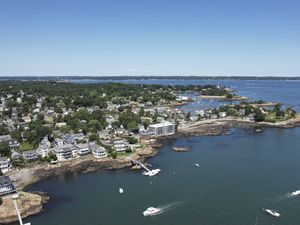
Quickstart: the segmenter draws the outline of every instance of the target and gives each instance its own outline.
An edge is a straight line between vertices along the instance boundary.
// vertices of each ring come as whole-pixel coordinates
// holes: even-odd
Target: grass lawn
[[[22,142],[20,146],[20,151],[25,151],[34,149],[33,148],[33,146],[27,142]]]
[[[267,116],[266,114],[265,121],[270,122],[274,122],[272,123],[278,122],[285,121],[292,118],[293,117],[289,115],[285,115],[284,117],[277,118],[276,116],[276,113],[272,112],[271,114],[270,112]]]

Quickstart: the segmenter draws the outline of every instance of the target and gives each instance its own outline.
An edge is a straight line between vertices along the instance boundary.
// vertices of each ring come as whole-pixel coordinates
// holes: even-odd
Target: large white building
[[[5,157],[0,157],[0,171],[3,173],[5,173],[9,171],[11,166],[10,159]]]
[[[58,161],[64,161],[70,159],[74,158],[73,157],[73,150],[75,150],[75,147],[71,144],[67,144],[63,145],[60,145],[56,147],[55,151],[57,158]]]
[[[156,124],[149,125],[149,133],[154,136],[162,136],[175,134],[175,124],[167,121],[166,121]]]

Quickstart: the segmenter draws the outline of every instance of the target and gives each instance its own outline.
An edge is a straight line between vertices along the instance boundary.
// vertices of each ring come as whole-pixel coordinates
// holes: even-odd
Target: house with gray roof
[[[73,158],[73,150],[75,150],[75,149],[74,145],[70,144],[63,144],[65,145],[60,145],[55,148],[55,153],[57,157],[57,160],[60,161],[65,161]]]
[[[28,150],[30,151],[26,151],[22,152],[22,157],[27,161],[33,161],[38,159],[38,155],[36,151],[34,150]]]
[[[10,195],[16,193],[16,190],[12,182],[8,176],[0,176],[0,196],[5,196]]]

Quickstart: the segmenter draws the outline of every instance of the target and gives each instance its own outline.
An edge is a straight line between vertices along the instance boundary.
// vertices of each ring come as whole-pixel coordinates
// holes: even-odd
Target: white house
[[[115,139],[113,142],[113,146],[114,150],[118,152],[125,151],[128,147],[127,143],[122,139]]]
[[[38,148],[36,150],[37,154],[41,156],[43,158],[48,156],[49,154],[49,147],[46,145],[44,145],[40,144]]]
[[[58,161],[64,161],[70,159],[74,158],[73,157],[73,150],[75,149],[73,145],[71,144],[67,144],[63,145],[60,145],[56,147],[55,151],[57,158]]]
[[[89,146],[91,151],[92,151],[93,156],[96,158],[102,158],[107,156],[107,153],[104,147],[100,146],[96,144],[93,144]]]
[[[162,136],[175,134],[175,124],[167,121],[166,121],[156,124],[149,125],[149,131],[151,135],[156,136]]]
[[[90,152],[89,145],[85,143],[83,144],[77,144],[75,145],[77,152],[77,153],[79,156],[83,156],[89,154]],[[74,157],[74,154],[73,155]]]
[[[5,173],[9,171],[11,167],[10,159],[5,157],[0,157],[0,171],[3,173]]]

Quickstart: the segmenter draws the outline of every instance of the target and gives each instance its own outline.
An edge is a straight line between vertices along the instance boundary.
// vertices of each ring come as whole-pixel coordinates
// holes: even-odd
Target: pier
[[[139,165],[147,171],[143,172],[143,175],[148,176],[154,176],[158,174],[161,170],[159,169],[150,170],[148,167],[139,161],[132,159],[128,157],[125,157],[133,163],[136,164],[138,164]]]

